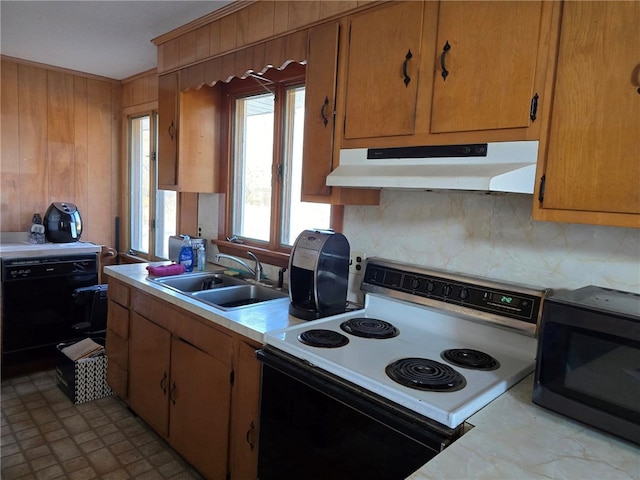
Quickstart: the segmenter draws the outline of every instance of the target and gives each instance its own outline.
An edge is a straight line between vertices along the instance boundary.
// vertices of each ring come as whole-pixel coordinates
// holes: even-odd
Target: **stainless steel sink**
[[[267,287],[258,285],[244,285],[230,286],[218,289],[191,293],[192,297],[223,310],[229,310],[265,302],[277,300],[287,301],[289,295],[282,291]]]
[[[288,300],[288,293],[259,284],[249,284],[242,279],[219,273],[199,272],[155,278],[148,277],[149,281],[161,285],[222,310],[229,310],[277,300]]]
[[[207,272],[192,273],[156,278],[149,278],[150,281],[170,288],[182,293],[188,293],[201,291],[221,288],[236,285],[244,285],[245,281],[223,274],[215,274]]]

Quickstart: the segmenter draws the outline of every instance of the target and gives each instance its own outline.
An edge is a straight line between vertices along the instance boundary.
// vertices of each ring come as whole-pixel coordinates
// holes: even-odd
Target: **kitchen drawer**
[[[110,278],[108,290],[108,295],[109,299],[127,308],[128,308],[130,304],[131,292],[131,288],[126,285],[118,281],[111,279]]]
[[[224,333],[211,326],[205,325],[194,319],[187,317],[180,319],[173,325],[172,332],[176,335],[197,348],[205,352],[224,363],[230,366],[233,353],[233,340],[231,336]]]
[[[213,325],[209,326],[189,315],[183,310],[173,308],[168,303],[137,291],[135,291],[133,299],[133,310],[154,323],[167,329],[175,336],[179,337],[201,350],[211,355],[226,364],[230,364],[233,350],[232,337],[216,329]]]
[[[108,320],[107,322],[108,328],[124,339],[128,339],[129,335],[129,310],[123,307],[119,304],[113,301],[109,301],[108,308]]]
[[[167,304],[150,296],[135,290],[133,297],[132,306],[132,310],[142,316],[165,328],[170,329],[171,319],[173,312],[169,312]]]

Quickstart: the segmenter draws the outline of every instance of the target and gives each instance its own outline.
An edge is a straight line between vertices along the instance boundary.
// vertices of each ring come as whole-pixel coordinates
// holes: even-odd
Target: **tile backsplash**
[[[404,262],[524,284],[557,289],[572,289],[591,284],[640,293],[640,230],[636,229],[547,222],[535,222],[531,220],[532,196],[459,192],[415,192],[382,190],[380,206],[345,206],[344,232],[353,250],[365,252],[366,256],[376,256]]]
[[[512,194],[491,194],[464,192],[427,192],[382,190],[380,206],[345,206],[344,232],[353,250],[393,260],[535,286],[558,289],[572,289],[591,284],[622,290],[640,293],[640,229],[531,221],[531,196]],[[218,196],[200,194],[199,218],[204,238],[214,238],[217,230]],[[350,299],[359,299],[359,276],[350,278]]]

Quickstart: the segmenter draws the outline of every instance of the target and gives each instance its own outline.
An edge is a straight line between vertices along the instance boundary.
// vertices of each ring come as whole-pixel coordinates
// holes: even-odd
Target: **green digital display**
[[[516,307],[520,305],[520,299],[510,296],[502,294],[492,294],[491,296],[491,300],[498,303],[511,306]]]

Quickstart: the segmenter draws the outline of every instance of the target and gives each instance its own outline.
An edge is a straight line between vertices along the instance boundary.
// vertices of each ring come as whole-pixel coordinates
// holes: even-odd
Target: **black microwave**
[[[532,399],[534,403],[630,441],[640,444],[640,295],[594,286],[588,286],[572,291],[560,293],[545,299],[539,333],[535,379]]]

